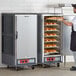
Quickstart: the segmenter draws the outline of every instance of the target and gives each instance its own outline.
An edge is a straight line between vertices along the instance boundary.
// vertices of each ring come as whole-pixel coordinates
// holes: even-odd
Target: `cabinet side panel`
[[[2,14],[2,63],[9,65],[13,65],[14,63],[15,56],[14,58],[15,54],[15,43],[14,45],[15,41],[15,32],[14,27],[15,29],[14,22],[15,24],[14,19],[15,19],[14,14]]]

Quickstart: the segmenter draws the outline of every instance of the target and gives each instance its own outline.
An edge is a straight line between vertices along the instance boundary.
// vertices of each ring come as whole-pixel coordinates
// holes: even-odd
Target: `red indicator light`
[[[55,61],[55,57],[49,57],[51,58],[47,58],[47,61]]]
[[[23,63],[29,63],[29,59],[23,59],[25,60],[20,60],[21,65]]]

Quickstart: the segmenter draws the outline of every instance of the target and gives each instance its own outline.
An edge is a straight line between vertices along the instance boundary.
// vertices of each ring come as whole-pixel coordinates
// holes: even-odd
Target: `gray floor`
[[[76,71],[70,71],[69,68],[74,64],[72,63],[67,63],[65,67],[64,68],[64,64],[61,64],[61,67],[57,68],[58,67],[51,67],[45,68],[39,67],[41,68],[37,67],[33,70],[29,68],[30,69],[19,70],[21,71],[16,71],[12,69],[8,69],[6,68],[0,69],[0,76],[76,76]]]

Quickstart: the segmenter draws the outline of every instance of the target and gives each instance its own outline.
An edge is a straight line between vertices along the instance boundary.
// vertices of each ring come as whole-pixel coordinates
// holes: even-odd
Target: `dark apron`
[[[72,28],[71,37],[71,41],[70,48],[71,50],[76,52],[76,30],[75,32],[72,25]]]

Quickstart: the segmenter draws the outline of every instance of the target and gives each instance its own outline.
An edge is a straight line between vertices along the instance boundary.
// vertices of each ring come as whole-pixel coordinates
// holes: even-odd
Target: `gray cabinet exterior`
[[[32,65],[36,65],[37,63],[37,15],[35,14],[10,14],[6,13],[8,14],[4,13],[6,14],[2,14],[2,63],[7,65],[16,66]]]

